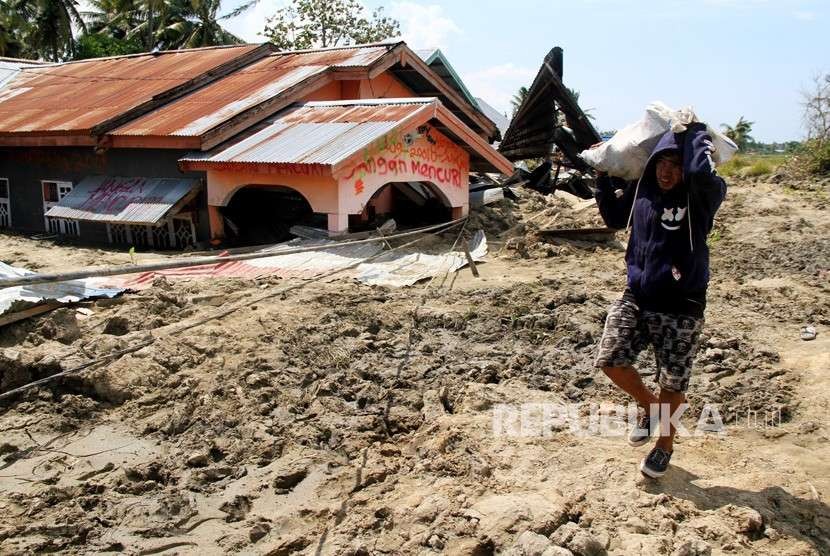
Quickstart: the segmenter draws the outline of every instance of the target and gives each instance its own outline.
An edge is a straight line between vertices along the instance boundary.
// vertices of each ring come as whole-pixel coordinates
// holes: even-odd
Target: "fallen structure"
[[[581,151],[601,141],[601,137],[577,102],[570,90],[563,83],[563,50],[556,46],[546,56],[524,100],[518,109],[498,148],[499,152],[513,162],[531,159],[542,159],[541,163],[532,174],[522,174],[518,178],[525,181],[533,188],[546,193],[561,188],[585,198],[592,196],[589,181],[581,174],[589,171],[590,167],[578,156]]]

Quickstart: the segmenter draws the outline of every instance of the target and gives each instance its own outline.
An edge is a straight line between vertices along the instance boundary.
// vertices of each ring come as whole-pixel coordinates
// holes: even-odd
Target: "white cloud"
[[[792,14],[796,19],[804,21],[811,21],[815,20],[816,16],[815,12],[805,11],[796,11]]]
[[[463,33],[456,23],[445,14],[442,6],[434,4],[422,5],[407,1],[393,2],[388,11],[390,16],[400,21],[403,40],[412,48],[416,49],[431,48],[446,48],[448,41],[453,35]]]
[[[529,88],[539,68],[532,68],[517,66],[512,63],[507,63],[488,67],[478,71],[463,74],[462,78],[473,95],[481,98],[501,112],[510,115],[512,111],[511,99],[522,85]]]

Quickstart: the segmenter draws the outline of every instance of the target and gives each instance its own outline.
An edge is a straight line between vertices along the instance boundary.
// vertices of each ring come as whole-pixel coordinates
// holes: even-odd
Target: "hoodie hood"
[[[631,209],[626,227],[630,228],[633,216],[634,207],[641,190],[646,190],[654,194],[661,195],[665,197],[678,197],[687,195],[685,179],[676,187],[666,193],[657,186],[656,173],[656,164],[661,154],[670,151],[678,152],[683,157],[682,134],[676,134],[671,131],[667,131],[659,140],[648,159],[646,165],[636,186],[634,200]]]
[[[657,182],[656,177],[656,165],[661,154],[671,151],[676,152],[683,156],[683,151],[682,144],[678,142],[678,138],[676,134],[671,131],[667,131],[660,139],[650,155],[642,174],[641,181],[642,186],[651,187],[656,187]],[[674,192],[685,184],[681,183],[671,191]]]

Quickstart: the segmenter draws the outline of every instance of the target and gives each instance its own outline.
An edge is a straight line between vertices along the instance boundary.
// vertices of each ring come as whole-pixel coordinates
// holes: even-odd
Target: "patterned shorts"
[[[679,314],[669,314],[640,310],[631,294],[626,292],[621,299],[614,302],[609,309],[596,361],[596,367],[609,367],[632,366],[637,359],[639,353],[650,344],[654,351],[657,369],[657,382],[661,387],[672,391],[685,392],[688,387],[693,361],[699,345],[700,334],[705,319]]]

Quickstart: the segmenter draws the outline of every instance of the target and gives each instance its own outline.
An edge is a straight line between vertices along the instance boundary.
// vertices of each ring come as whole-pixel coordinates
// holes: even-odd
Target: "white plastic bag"
[[[648,105],[642,119],[618,131],[610,140],[595,148],[585,150],[579,155],[583,160],[597,170],[628,180],[638,179],[642,173],[650,155],[662,136],[669,130],[679,133],[685,130],[688,124],[699,121],[691,106],[678,110],[672,109],[659,100]],[[738,149],[732,141],[721,133],[707,125],[707,129],[712,138],[714,149],[712,155],[713,162],[718,165],[730,159]]]

